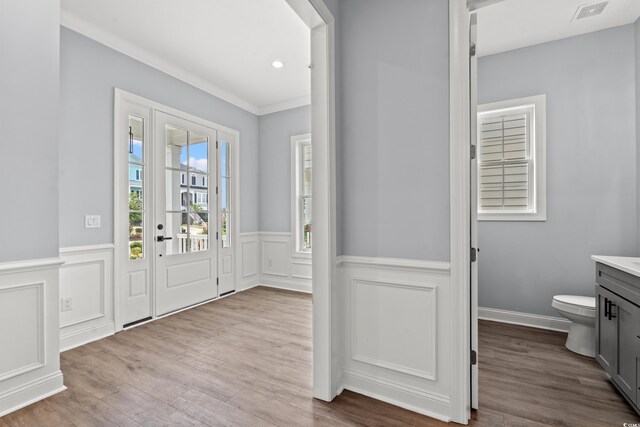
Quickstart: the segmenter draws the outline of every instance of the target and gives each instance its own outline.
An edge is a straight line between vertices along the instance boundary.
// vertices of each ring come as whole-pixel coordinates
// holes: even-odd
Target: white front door
[[[216,130],[157,110],[155,116],[155,154],[154,158],[155,178],[155,243],[155,257],[156,315],[158,316],[217,297],[217,270],[216,219],[209,216],[218,212],[215,192],[211,192],[210,182],[215,186],[217,175],[216,144]]]
[[[219,237],[218,244],[219,294],[224,295],[235,291],[235,261],[233,255],[236,243],[233,238],[236,225],[234,219],[237,207],[236,194],[234,194],[236,174],[235,167],[235,135],[228,132],[221,131],[219,135],[218,152],[218,185],[217,189],[218,203],[218,222]]]

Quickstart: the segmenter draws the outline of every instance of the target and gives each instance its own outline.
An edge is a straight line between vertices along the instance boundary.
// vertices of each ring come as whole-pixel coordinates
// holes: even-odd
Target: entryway
[[[116,256],[116,274],[120,299],[116,299],[121,318],[120,327],[127,327],[232,293],[236,290],[236,265],[238,170],[237,156],[238,132],[127,92],[116,89],[114,150],[115,154]]]

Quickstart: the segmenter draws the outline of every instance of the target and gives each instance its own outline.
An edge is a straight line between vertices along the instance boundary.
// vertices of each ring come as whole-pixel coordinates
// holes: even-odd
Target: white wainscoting
[[[0,263],[0,270],[0,364],[0,416],[35,402],[65,389],[59,361],[59,339],[58,314],[59,268],[62,261],[58,258],[40,260]]]
[[[111,335],[115,333],[114,313],[113,244],[86,246],[60,249],[60,256],[65,262],[60,269],[60,296],[57,307],[60,312],[60,350],[64,351]],[[62,301],[66,298],[72,298],[71,310],[62,311]]]
[[[260,263],[260,232],[248,232],[246,233],[240,233],[240,246],[237,254],[238,260],[239,282],[236,287],[237,291],[243,291],[254,287],[259,284]]]
[[[297,254],[292,251],[291,233],[279,232],[260,232],[260,274],[259,283],[264,286],[290,290],[302,292],[311,293],[311,272],[312,266],[311,256],[306,254]]]
[[[450,263],[381,258],[343,256],[338,258],[338,288],[339,316],[344,319],[345,329],[343,340],[343,370],[342,379],[344,388],[376,398],[438,419],[449,420],[451,412],[449,358],[452,344],[448,310],[450,294]]]

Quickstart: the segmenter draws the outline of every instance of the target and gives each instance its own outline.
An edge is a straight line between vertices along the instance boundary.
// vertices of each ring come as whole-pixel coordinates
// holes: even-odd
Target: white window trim
[[[483,212],[480,208],[480,200],[478,196],[478,221],[546,221],[546,133],[546,94],[515,99],[479,105],[477,109],[479,118],[484,113],[504,110],[521,109],[525,107],[534,107],[532,134],[530,138],[531,149],[534,156],[533,161],[534,165],[533,176],[533,209],[525,211],[505,210],[498,212]],[[478,175],[476,190],[479,194],[480,179]],[[479,153],[479,145],[477,140],[476,144]],[[478,120],[478,128],[482,121]],[[479,129],[477,135],[481,134]]]
[[[291,136],[291,231],[293,244],[291,245],[294,257],[311,258],[312,254],[312,250],[305,250],[301,249],[303,245],[302,243],[303,235],[300,231],[302,223],[302,206],[299,202],[301,198],[300,191],[300,187],[302,183],[300,163],[301,149],[304,145],[311,145],[311,133],[297,135]]]

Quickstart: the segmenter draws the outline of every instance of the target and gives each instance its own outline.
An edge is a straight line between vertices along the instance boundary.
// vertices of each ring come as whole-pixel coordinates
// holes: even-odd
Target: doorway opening
[[[242,134],[237,130],[212,122],[176,109],[172,102],[168,105],[116,88],[114,135],[115,164],[114,219],[115,261],[115,323],[117,331],[234,293],[243,279],[241,229],[242,195],[240,191]],[[331,354],[331,292],[336,266],[335,205],[335,103],[333,45],[334,22],[330,11],[322,1],[286,1],[310,31],[311,61],[304,67],[311,70],[311,112],[313,157],[303,157],[303,162],[311,163],[307,176],[302,172],[303,186],[306,178],[313,178],[313,205],[309,193],[300,194],[302,228],[299,256],[313,281],[313,346],[314,396],[330,402],[338,391]],[[307,250],[311,245],[313,235],[313,252]]]
[[[581,374],[600,379],[601,370],[593,358],[596,343],[586,346],[594,351],[575,353],[567,339],[570,322],[551,306],[556,294],[591,298],[595,292],[592,255],[614,250],[616,255],[636,254],[637,237],[624,235],[623,229],[636,226],[637,217],[625,214],[637,208],[632,201],[637,170],[635,128],[637,105],[633,96],[639,80],[636,74],[638,21],[640,9],[622,11],[615,6],[604,13],[578,18],[581,2],[548,3],[482,0],[469,2],[469,120],[470,126],[469,189],[470,245],[478,260],[470,264],[471,302],[471,348],[479,363],[471,367],[471,407],[480,410],[499,411],[531,421],[555,424],[568,415],[577,421],[587,408],[578,404],[566,405],[563,414],[553,412],[553,404],[571,394],[571,389],[555,384],[553,397],[546,397],[552,375],[564,375],[566,365],[580,366]],[[494,384],[508,381],[517,375],[523,384],[498,403]],[[536,415],[515,403],[529,393],[540,396]],[[605,412],[590,408],[601,423],[615,423]],[[613,168],[628,178],[619,182],[605,172]],[[597,204],[603,197],[613,200],[606,208]],[[581,153],[578,161],[570,154],[577,150]],[[615,134],[615,143],[602,136]]]

